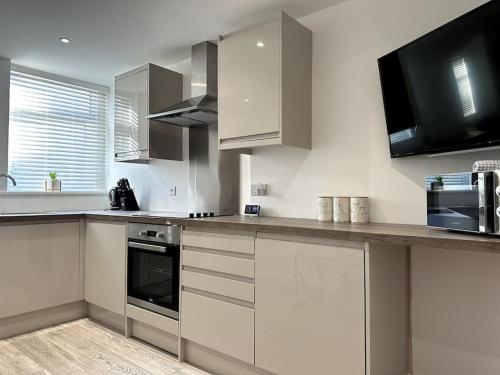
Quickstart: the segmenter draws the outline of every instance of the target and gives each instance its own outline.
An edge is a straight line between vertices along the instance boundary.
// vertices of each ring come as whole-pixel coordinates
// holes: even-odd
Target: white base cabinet
[[[363,244],[341,245],[331,245],[264,238],[256,238],[255,261],[255,366],[280,375],[324,374],[329,375],[365,375],[365,312],[364,255]]]
[[[127,224],[123,223],[113,223],[88,221],[86,227],[86,238],[85,242],[86,250],[85,275],[85,300],[88,302],[123,316],[125,312],[126,277]]]
[[[182,287],[181,302],[181,336],[185,339],[216,351],[250,365],[254,365],[254,259],[253,261],[255,232],[237,232],[227,231],[220,233],[193,230],[189,229],[183,231],[181,262],[182,266],[181,283]]]
[[[15,225],[0,226],[0,318],[12,316],[74,302],[79,300],[80,226],[79,222]]]
[[[411,268],[412,302],[411,312],[412,324],[413,374],[466,375],[496,375],[500,373],[500,258],[498,252],[465,251],[461,249],[438,249],[425,246],[412,248]]]

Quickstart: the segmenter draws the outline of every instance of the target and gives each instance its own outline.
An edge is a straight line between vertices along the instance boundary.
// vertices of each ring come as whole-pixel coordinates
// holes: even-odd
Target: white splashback
[[[253,197],[253,202],[262,204],[264,215],[316,218],[315,200],[318,195],[360,195],[371,197],[371,221],[425,224],[426,197],[424,183],[426,174],[470,170],[474,161],[480,159],[500,159],[500,150],[434,157],[421,156],[390,160],[377,62],[377,58],[407,43],[441,25],[486,2],[481,0],[350,0],[303,18],[301,22],[313,31],[313,147],[311,151],[283,147],[256,150],[251,157],[251,183],[268,183],[270,188],[268,197]]]

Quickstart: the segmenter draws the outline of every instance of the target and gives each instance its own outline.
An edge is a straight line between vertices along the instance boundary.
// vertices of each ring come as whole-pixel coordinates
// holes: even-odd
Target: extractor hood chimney
[[[164,122],[173,125],[188,127],[199,126],[205,126],[217,122],[218,117],[217,110],[217,46],[210,42],[202,42],[192,47],[191,70],[191,92],[192,98],[172,106],[166,108],[158,113],[147,116],[148,119]]]

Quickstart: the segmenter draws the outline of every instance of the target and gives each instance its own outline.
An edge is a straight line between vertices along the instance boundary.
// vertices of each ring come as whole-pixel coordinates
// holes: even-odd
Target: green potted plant
[[[61,185],[61,180],[58,179],[57,172],[53,171],[49,171],[49,177],[45,182],[45,191],[54,192],[60,192],[62,184]]]
[[[441,176],[435,176],[434,179],[435,180],[431,182],[431,190],[435,191],[438,190],[442,190],[443,188],[443,177]]]

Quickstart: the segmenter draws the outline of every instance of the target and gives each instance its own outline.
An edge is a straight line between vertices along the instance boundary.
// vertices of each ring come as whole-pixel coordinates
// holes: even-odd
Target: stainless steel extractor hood
[[[188,127],[201,126],[205,126],[217,122],[218,117],[217,108],[217,46],[210,42],[202,42],[192,47],[191,72],[191,94],[192,98],[168,107],[157,113],[147,116],[148,119],[164,122],[173,125]]]

